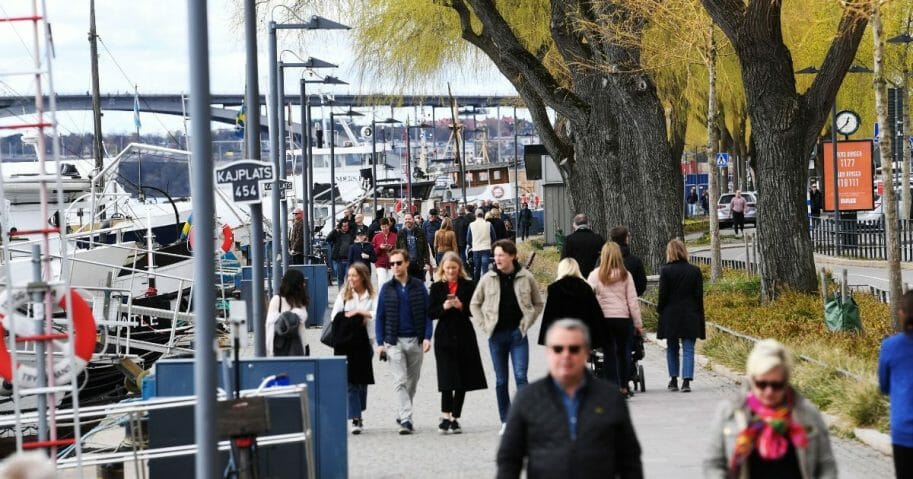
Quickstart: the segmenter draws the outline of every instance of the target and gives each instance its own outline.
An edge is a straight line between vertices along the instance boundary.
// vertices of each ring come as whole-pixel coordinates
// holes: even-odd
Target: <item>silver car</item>
[[[735,197],[735,193],[726,193],[721,195],[717,204],[717,216],[721,226],[725,226],[732,223],[732,216],[730,206],[731,199]],[[746,191],[741,193],[746,202],[745,215],[745,223],[755,224],[757,217],[757,200],[758,196],[757,192],[751,191]]]

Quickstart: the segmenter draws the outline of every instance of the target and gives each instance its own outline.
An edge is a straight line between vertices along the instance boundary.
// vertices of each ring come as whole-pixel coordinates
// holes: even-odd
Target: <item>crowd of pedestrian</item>
[[[634,373],[632,354],[635,339],[644,336],[639,299],[647,285],[644,263],[631,252],[632,234],[623,224],[610,229],[608,241],[594,231],[586,214],[574,217],[575,231],[566,238],[554,280],[543,299],[533,275],[519,262],[517,246],[511,239],[512,224],[506,222],[495,204],[462,207],[452,218],[433,209],[420,225],[418,216],[406,212],[398,232],[392,220],[381,217],[368,228],[357,215],[346,215],[330,236],[336,276],[341,287],[331,314],[335,338],[334,353],[348,358],[348,416],[352,435],[363,432],[368,386],[374,383],[373,355],[388,363],[393,379],[395,420],[402,436],[415,433],[414,402],[424,355],[434,351],[440,404],[439,434],[458,434],[467,392],[488,389],[475,327],[487,337],[502,438],[496,457],[498,478],[517,478],[525,468],[527,477],[643,477],[641,451],[626,399],[634,395],[629,385]],[[757,342],[745,365],[748,388],[720,405],[708,433],[709,440],[703,463],[705,478],[782,477],[833,478],[837,473],[826,425],[817,409],[790,386],[791,358],[785,347],[772,339]],[[667,340],[668,391],[689,393],[695,380],[695,345],[705,335],[702,271],[690,263],[684,242],[674,238],[667,243],[665,264],[659,271],[657,338]],[[913,469],[913,377],[908,366],[913,359],[913,292],[906,293],[900,313],[903,332],[884,341],[878,371],[881,390],[891,397],[891,428],[897,477],[911,477]],[[266,325],[269,355],[308,354],[304,328],[307,300],[300,272],[289,270],[278,293],[270,302]],[[548,376],[532,382],[527,378],[530,354],[528,333],[541,316],[538,344],[545,346]],[[529,216],[521,210],[518,223],[520,240],[528,236]],[[602,356],[602,368],[591,367],[593,353]],[[511,373],[517,389],[511,399],[508,386]],[[377,274],[377,290],[371,285],[372,264]],[[738,191],[731,205],[738,214]],[[699,201],[691,190],[688,204]]]

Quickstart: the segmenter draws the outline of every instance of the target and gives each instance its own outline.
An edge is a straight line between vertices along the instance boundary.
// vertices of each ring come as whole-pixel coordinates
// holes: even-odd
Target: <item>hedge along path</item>
[[[861,376],[842,368],[828,364],[822,361],[804,354],[793,354],[793,356],[805,361],[816,365],[820,367],[834,371],[848,378],[867,383],[877,385],[875,382],[868,378]],[[705,321],[706,325],[710,326],[719,331],[744,340],[754,343],[761,341],[763,339],[757,337],[741,333],[729,328],[710,321]],[[656,310],[657,305],[650,301],[642,298],[638,298],[641,303],[651,307]]]

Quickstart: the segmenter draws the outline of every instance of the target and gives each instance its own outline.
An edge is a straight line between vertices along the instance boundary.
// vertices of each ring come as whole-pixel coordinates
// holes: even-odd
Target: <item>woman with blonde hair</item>
[[[679,349],[681,343],[681,376],[683,380],[680,392],[690,392],[694,373],[694,355],[696,339],[705,339],[705,324],[703,298],[703,277],[700,269],[689,263],[687,250],[683,242],[677,239],[668,242],[666,251],[667,263],[660,271],[657,311],[659,318],[657,333],[658,338],[667,340],[667,364],[670,380],[667,389],[671,391],[679,391],[677,380],[679,376]]]
[[[372,362],[374,337],[374,313],[377,307],[377,297],[371,282],[371,272],[366,264],[358,262],[348,268],[345,284],[338,294],[330,317],[333,322],[335,343],[334,356],[347,356],[348,386],[348,417],[352,421],[351,432],[356,435],[360,434],[364,426],[362,414],[366,409],[367,390],[368,384],[374,384],[373,367]]]
[[[443,257],[446,252],[458,252],[458,247],[456,239],[456,234],[453,228],[451,218],[445,217],[440,228],[435,233],[433,240],[435,255],[435,261],[439,266]]]
[[[591,272],[587,280],[593,289],[602,311],[605,342],[606,379],[617,383],[625,397],[632,395],[627,386],[631,373],[631,354],[634,332],[642,333],[642,324],[640,310],[633,278],[625,268],[621,249],[617,243],[609,241],[604,244],[601,251],[599,267]]]
[[[547,330],[554,321],[564,318],[572,318],[581,320],[586,324],[590,332],[592,349],[603,347],[605,331],[602,326],[603,320],[602,311],[592,288],[582,276],[577,261],[572,258],[565,258],[558,262],[556,280],[548,286],[546,302],[543,313],[538,343],[545,346],[545,338]]]
[[[462,432],[459,423],[466,392],[487,388],[474,328],[470,320],[470,311],[469,307],[475,288],[474,284],[469,278],[457,253],[452,251],[444,253],[438,268],[435,281],[430,288],[429,313],[430,317],[438,322],[434,335],[434,349],[437,371],[438,387],[441,394],[441,407],[442,415],[438,430],[441,434]]]
[[[707,453],[703,462],[704,476],[708,478],[800,477],[804,479],[823,478],[837,478],[837,469],[829,438],[828,427],[816,407],[790,387],[791,358],[785,347],[774,339],[766,339],[756,343],[746,362],[749,389],[722,403],[718,409],[710,430],[712,435]]]

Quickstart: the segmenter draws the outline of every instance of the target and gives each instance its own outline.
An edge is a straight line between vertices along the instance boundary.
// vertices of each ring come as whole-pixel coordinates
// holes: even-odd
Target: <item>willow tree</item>
[[[590,215],[594,229],[603,233],[616,224],[626,224],[633,230],[633,247],[655,271],[663,261],[666,241],[681,234],[683,195],[678,157],[673,157],[668,139],[665,116],[654,82],[642,64],[639,38],[648,24],[647,19],[611,2],[584,0],[375,0],[352,2],[342,0],[334,3],[353,27],[357,53],[364,71],[404,86],[457,66],[464,70],[483,54],[515,88],[531,116],[543,144],[562,172],[573,209]],[[608,19],[625,23],[631,36],[601,35],[580,27],[584,23]],[[302,7],[320,7],[312,0],[285,2],[298,11]],[[550,121],[548,108],[557,113],[558,122]]]
[[[843,13],[817,75],[808,90],[802,94],[797,91],[791,52],[784,42],[781,21],[782,0],[701,0],[707,11],[731,42],[739,59],[752,129],[752,137],[757,157],[759,198],[758,203],[759,244],[763,277],[767,291],[775,294],[778,288],[785,286],[812,292],[817,286],[812,246],[808,232],[805,201],[807,182],[807,161],[839,88],[854,58],[867,23],[867,17],[850,2]]]

